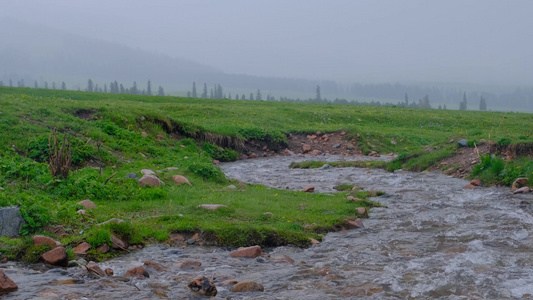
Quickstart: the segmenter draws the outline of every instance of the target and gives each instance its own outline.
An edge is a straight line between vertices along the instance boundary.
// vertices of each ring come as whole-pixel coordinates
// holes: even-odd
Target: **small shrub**
[[[110,233],[108,229],[98,228],[90,232],[86,239],[86,240],[91,246],[95,248],[98,247],[103,244],[107,244],[111,246],[111,238]]]
[[[205,163],[194,163],[190,165],[189,164],[188,168],[190,171],[206,179],[222,182],[225,178],[225,177],[223,173],[220,169],[220,168],[211,164]]]
[[[507,138],[504,138],[500,139],[497,143],[498,146],[502,146],[511,144],[512,140],[511,142],[511,139]]]
[[[202,143],[202,149],[210,156],[214,159],[224,162],[236,161],[238,158],[238,154],[236,151],[226,148],[222,148],[207,142],[203,142],[205,143]]]
[[[33,245],[26,249],[24,256],[22,258],[23,261],[27,263],[35,263],[39,262],[41,255],[46,252],[52,249],[49,245],[41,245],[37,246]]]

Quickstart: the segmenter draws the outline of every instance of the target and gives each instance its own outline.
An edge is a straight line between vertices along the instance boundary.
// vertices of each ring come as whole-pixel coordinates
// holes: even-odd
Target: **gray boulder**
[[[466,139],[462,139],[458,141],[458,146],[461,147],[467,147],[467,141]]]
[[[125,174],[125,178],[134,179],[139,179],[139,176],[134,173],[130,173],[126,175]]]
[[[4,207],[0,209],[0,236],[19,236],[19,231],[23,224],[25,223],[24,220],[20,214],[20,207]]]

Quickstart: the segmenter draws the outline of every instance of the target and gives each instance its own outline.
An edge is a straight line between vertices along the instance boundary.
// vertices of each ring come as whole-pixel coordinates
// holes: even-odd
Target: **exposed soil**
[[[480,162],[479,155],[485,155],[486,153],[490,153],[491,148],[488,143],[484,143],[474,148],[465,147],[461,148],[458,148],[453,156],[446,158],[432,168],[434,170],[442,170],[445,174],[460,178],[464,178],[468,176],[471,172],[474,166]]]
[[[99,110],[95,109],[77,109],[73,115],[81,119],[87,120],[88,121],[93,120],[93,115]]]

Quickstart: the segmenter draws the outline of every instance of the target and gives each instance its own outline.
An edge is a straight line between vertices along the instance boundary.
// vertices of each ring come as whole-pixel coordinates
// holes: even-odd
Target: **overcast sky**
[[[349,0],[322,1],[314,0],[271,0],[265,1],[235,0],[143,0],[18,0],[1,0],[0,17],[7,17],[59,28],[66,31],[195,61],[215,67],[229,73],[335,80],[349,82],[452,82],[533,85],[533,40],[530,35],[533,28],[533,0],[448,0],[444,1],[410,0],[363,1]]]

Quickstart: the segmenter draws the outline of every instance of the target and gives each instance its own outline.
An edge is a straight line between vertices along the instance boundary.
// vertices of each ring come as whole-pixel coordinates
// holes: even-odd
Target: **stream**
[[[533,194],[511,194],[508,188],[494,187],[479,187],[473,190],[463,189],[467,181],[431,172],[414,173],[400,170],[392,173],[377,169],[347,168],[289,169],[290,162],[303,160],[380,159],[365,157],[301,157],[292,156],[252,159],[222,164],[221,168],[229,178],[276,188],[298,190],[311,184],[318,193],[332,193],[334,185],[347,183],[370,189],[387,192],[383,196],[372,198],[387,207],[372,208],[369,219],[363,219],[364,228],[327,234],[322,243],[303,249],[289,246],[263,249],[269,255],[254,259],[234,258],[229,256],[230,248],[190,246],[183,249],[153,245],[98,265],[103,269],[112,267],[115,277],[91,278],[82,275],[82,267],[63,269],[40,270],[36,267],[30,268],[14,262],[0,264],[0,268],[19,286],[19,290],[4,297],[14,299],[203,299],[188,289],[187,285],[197,274],[213,278],[218,291],[216,299],[496,299],[533,298],[533,226],[532,209]],[[160,272],[148,267],[150,278],[126,280],[122,277],[127,269],[141,265],[148,260],[155,261],[168,269]],[[228,283],[232,281],[255,281],[264,285],[264,292],[234,293]],[[186,269],[176,267],[176,263],[184,261],[200,261],[202,265]]]

